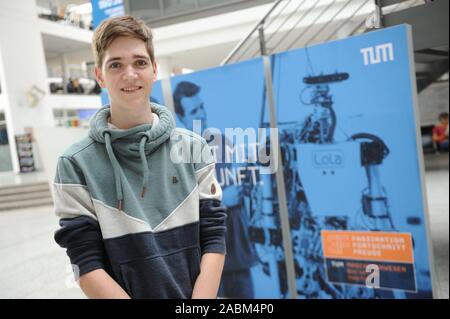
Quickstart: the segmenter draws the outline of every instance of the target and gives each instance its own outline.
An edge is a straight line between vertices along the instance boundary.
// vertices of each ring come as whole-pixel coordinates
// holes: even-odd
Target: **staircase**
[[[236,46],[220,65],[247,60],[262,55],[270,55],[290,50],[327,42],[364,32],[365,23],[368,16],[374,12],[375,8],[374,0],[276,0],[265,15],[243,39]]]
[[[33,183],[18,185],[0,186],[0,213],[9,210],[13,210],[30,207],[53,205],[53,202],[50,190],[47,182],[42,182],[38,183]]]
[[[423,0],[419,1],[397,0],[375,0],[380,12],[381,27],[387,27],[396,25],[402,23],[406,23],[412,26],[413,33],[414,53],[416,70],[417,88],[419,93],[438,80],[449,71],[449,21],[448,16],[449,8],[449,4],[448,0]]]
[[[300,48],[344,38],[373,30],[405,23],[412,25],[417,84],[418,94],[447,73],[449,69],[448,49],[449,29],[449,0],[276,0],[267,13],[254,27],[250,32],[230,53],[221,65],[250,59],[262,55],[269,55],[293,49]]]

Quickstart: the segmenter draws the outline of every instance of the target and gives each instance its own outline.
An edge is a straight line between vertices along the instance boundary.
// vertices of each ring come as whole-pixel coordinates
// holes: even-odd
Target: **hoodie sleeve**
[[[61,157],[58,162],[53,189],[55,214],[60,218],[59,222],[60,228],[55,232],[54,239],[62,248],[65,248],[72,264],[76,266],[79,273],[77,275],[81,276],[96,269],[105,268],[105,255],[102,236],[97,218],[91,198],[82,172],[76,165],[73,160],[67,157]]]
[[[197,157],[195,164],[195,172],[198,186],[200,203],[200,236],[202,255],[206,253],[219,253],[226,254],[226,249],[225,237],[226,229],[226,209],[222,204],[222,190],[215,176],[215,163],[210,148],[204,139],[202,139],[201,148],[201,158]]]

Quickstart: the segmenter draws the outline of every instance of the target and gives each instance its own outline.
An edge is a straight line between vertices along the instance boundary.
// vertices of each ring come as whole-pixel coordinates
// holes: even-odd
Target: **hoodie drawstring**
[[[111,137],[109,132],[105,132],[104,136],[105,140],[106,149],[107,149],[108,156],[112,165],[115,179],[116,192],[117,200],[117,209],[122,211],[123,205],[123,193],[121,177],[120,170],[120,166],[114,154],[113,149],[111,143]],[[145,152],[145,144],[149,136],[143,135],[140,141],[139,149],[142,165],[143,176],[141,192],[141,197],[143,198],[145,194],[147,188],[147,184],[149,177],[149,171],[148,164]]]
[[[114,154],[111,143],[111,137],[109,132],[104,132],[105,143],[109,159],[112,165],[115,179],[116,192],[117,202],[117,208],[120,212],[121,211],[123,206],[123,194],[121,177],[120,170],[120,166]]]
[[[143,174],[142,187],[141,196],[143,199],[147,186],[147,182],[149,178],[149,171],[148,164],[145,152],[145,144],[148,139],[148,135],[143,135],[140,141],[140,143],[139,150],[141,159]]]

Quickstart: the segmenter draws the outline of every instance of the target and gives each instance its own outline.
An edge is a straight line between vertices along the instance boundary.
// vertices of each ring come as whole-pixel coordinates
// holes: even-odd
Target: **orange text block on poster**
[[[322,230],[321,234],[322,238],[323,253],[325,258],[380,261],[404,263],[413,263],[414,260],[411,233],[379,232],[338,231]]]

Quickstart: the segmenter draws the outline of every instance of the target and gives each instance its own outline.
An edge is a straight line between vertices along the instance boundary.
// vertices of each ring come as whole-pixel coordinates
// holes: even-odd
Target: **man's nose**
[[[136,70],[131,65],[126,67],[123,74],[123,78],[126,80],[132,80],[136,79],[138,75],[137,74]]]

